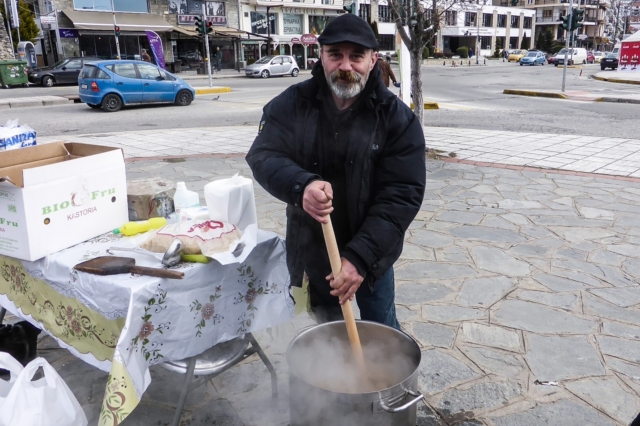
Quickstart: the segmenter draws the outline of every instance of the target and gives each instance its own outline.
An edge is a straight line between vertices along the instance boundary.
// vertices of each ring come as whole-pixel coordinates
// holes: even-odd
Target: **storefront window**
[[[325,28],[331,20],[333,18],[326,16],[309,16],[309,33],[316,35],[320,35]]]
[[[268,34],[267,25],[267,17],[266,13],[251,12],[251,32],[258,34]],[[270,34],[277,34],[277,14],[273,13],[269,13],[269,18]]]
[[[122,12],[136,12],[149,13],[148,0],[113,0],[113,9],[112,6],[112,0],[74,0],[74,8],[77,10],[113,11]]]
[[[284,23],[283,33],[284,35],[293,34],[297,35],[302,34],[302,15],[283,14],[283,25]]]

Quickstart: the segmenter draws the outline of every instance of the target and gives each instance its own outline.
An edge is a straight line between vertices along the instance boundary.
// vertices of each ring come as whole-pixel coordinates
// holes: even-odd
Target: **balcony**
[[[558,24],[559,20],[560,20],[559,16],[555,16],[557,17],[536,17],[536,23],[541,24],[539,23],[546,24]]]
[[[569,2],[569,0],[536,0],[535,3],[537,5],[542,5],[561,4],[568,4]]]
[[[256,5],[264,6],[307,7],[314,7],[326,9],[341,9],[343,5],[343,0],[249,0],[249,4]]]

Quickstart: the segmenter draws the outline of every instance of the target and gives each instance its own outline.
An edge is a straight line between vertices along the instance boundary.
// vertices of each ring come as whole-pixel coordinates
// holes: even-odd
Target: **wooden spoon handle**
[[[364,370],[364,358],[353,311],[351,301],[348,301],[341,305],[349,339],[354,357],[359,366]],[[341,270],[341,260],[330,216],[327,216],[328,222],[322,224],[323,232],[327,248],[333,276],[337,277]]]
[[[177,279],[181,279],[184,277],[184,273],[182,272],[164,269],[158,268],[153,268],[134,265],[130,268],[130,272],[141,275],[157,277],[162,278]]]

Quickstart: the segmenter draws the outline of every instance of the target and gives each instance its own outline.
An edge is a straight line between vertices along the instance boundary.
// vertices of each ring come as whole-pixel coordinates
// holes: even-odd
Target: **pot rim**
[[[292,377],[312,387],[334,395],[338,398],[347,398],[352,399],[358,397],[370,401],[373,399],[380,400],[392,397],[395,397],[401,393],[405,393],[409,390],[414,391],[418,389],[410,389],[409,385],[414,381],[418,373],[422,355],[420,348],[415,339],[405,332],[377,322],[362,320],[356,320],[357,323],[369,324],[385,328],[404,335],[415,347],[418,355],[417,364],[413,372],[400,382],[387,388],[369,392],[352,393],[338,392],[326,389],[318,386],[303,379],[289,368],[290,381]],[[291,367],[290,356],[291,348],[296,340],[305,334],[309,333],[320,327],[328,327],[334,324],[340,323],[344,324],[345,320],[341,320],[317,324],[301,329],[296,336],[289,344],[287,348],[286,355],[287,364]]]

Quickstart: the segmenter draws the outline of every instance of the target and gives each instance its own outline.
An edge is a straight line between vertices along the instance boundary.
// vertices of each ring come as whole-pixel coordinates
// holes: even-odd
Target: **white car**
[[[249,65],[245,68],[245,73],[246,77],[256,77],[267,78],[271,76],[288,75],[296,78],[299,74],[299,68],[295,58],[293,56],[285,55],[269,55],[261,58],[253,64]]]
[[[600,63],[602,59],[607,55],[605,54],[607,53],[598,51],[593,53],[594,57],[594,62],[596,63]]]

